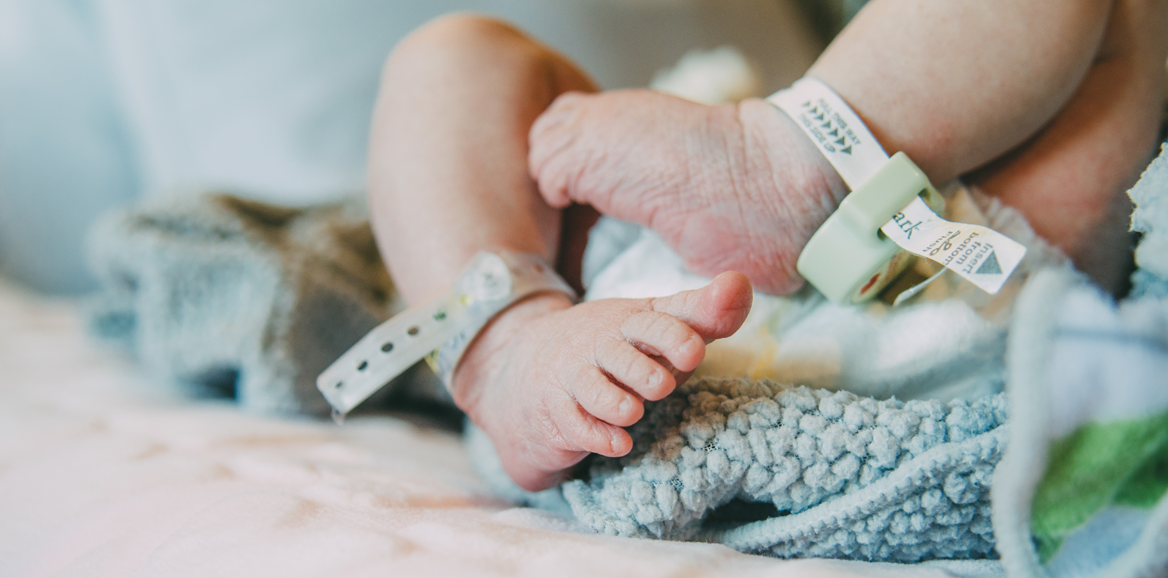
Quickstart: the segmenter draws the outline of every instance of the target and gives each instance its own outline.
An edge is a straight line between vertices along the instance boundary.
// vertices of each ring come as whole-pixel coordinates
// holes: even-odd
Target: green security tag
[[[832,164],[852,191],[807,243],[796,264],[800,274],[832,301],[843,304],[861,303],[877,295],[911,265],[916,256],[932,259],[988,292],[997,293],[1024,256],[1026,248],[992,229],[972,224],[950,222],[937,215],[943,213],[944,201],[925,175],[902,151],[890,158],[854,111],[828,85],[808,76],[767,99],[793,119]]]
[[[800,255],[797,264],[798,272],[831,300],[838,303],[858,303],[874,297],[913,263],[914,257],[881,231],[881,227],[899,213],[901,209],[923,195],[933,206],[943,207],[943,199],[921,172],[903,153],[897,153],[863,185],[845,197],[837,210],[812,237]]]

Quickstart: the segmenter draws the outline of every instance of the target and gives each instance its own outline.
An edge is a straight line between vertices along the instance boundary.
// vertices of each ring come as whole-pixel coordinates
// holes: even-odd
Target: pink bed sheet
[[[568,518],[537,510],[517,508],[492,497],[470,467],[459,438],[388,417],[354,418],[339,427],[328,421],[273,418],[242,413],[228,402],[192,401],[151,380],[126,359],[95,345],[84,336],[77,303],[42,300],[0,283],[0,577],[137,576],[297,577],[426,576],[750,577],[947,576],[941,569],[814,560],[786,561],[741,554],[719,545],[626,539],[594,535]]]

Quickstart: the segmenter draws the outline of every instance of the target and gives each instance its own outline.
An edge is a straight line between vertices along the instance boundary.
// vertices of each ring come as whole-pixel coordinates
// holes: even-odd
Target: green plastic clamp
[[[902,151],[894,155],[860,186],[846,197],[839,207],[815,233],[802,251],[797,262],[797,271],[831,301],[841,304],[852,304],[864,302],[877,295],[909,267],[916,257],[897,245],[879,230],[918,195],[938,214],[944,214],[944,200],[925,175]]]

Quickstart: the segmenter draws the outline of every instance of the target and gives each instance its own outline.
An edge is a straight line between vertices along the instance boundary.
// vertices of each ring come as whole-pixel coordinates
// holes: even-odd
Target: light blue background
[[[507,17],[582,64],[605,88],[642,86],[690,49],[734,44],[760,65],[772,90],[795,80],[811,62],[819,47],[790,1],[777,0],[0,0],[0,271],[41,290],[78,293],[93,287],[83,260],[84,234],[95,215],[145,196],[177,194],[213,188],[278,202],[301,203],[320,201],[363,188],[367,131],[382,61],[399,38],[434,16],[456,9],[472,9]]]

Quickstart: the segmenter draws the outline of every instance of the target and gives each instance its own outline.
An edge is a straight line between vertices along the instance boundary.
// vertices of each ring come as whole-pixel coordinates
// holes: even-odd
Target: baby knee
[[[452,66],[457,67],[481,61],[484,55],[516,54],[534,59],[540,58],[545,50],[542,46],[509,23],[483,15],[466,13],[456,13],[438,17],[410,33],[394,48],[385,65],[386,73],[400,65],[416,65],[437,70]]]
[[[436,39],[443,43],[460,42],[472,45],[502,41],[529,40],[525,34],[514,26],[500,19],[475,13],[452,13],[435,18],[412,33],[410,37],[416,36],[425,39]]]

